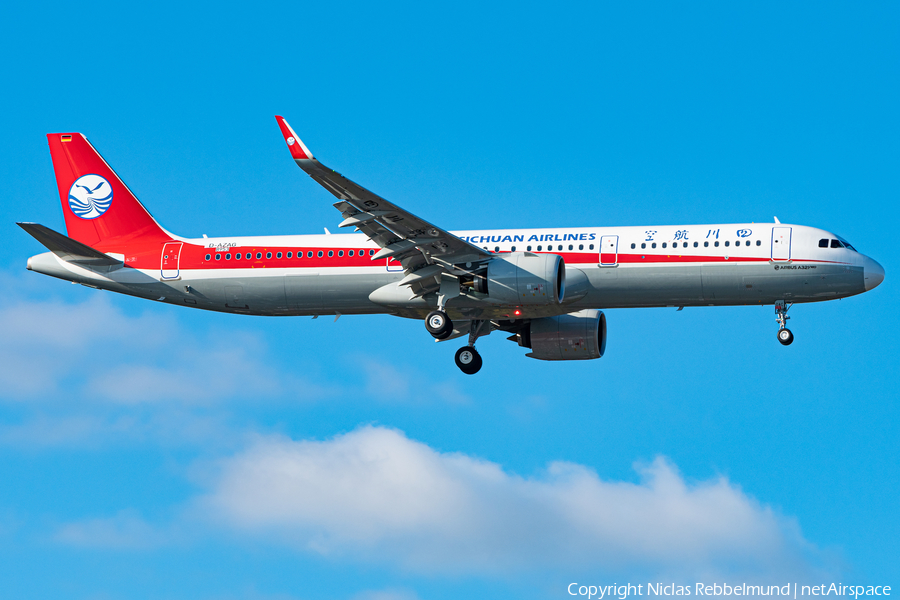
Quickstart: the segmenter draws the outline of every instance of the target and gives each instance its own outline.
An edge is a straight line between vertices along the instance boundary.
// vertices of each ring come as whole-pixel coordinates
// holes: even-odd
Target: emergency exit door
[[[177,279],[179,276],[180,254],[183,244],[182,242],[170,242],[165,244],[163,250],[161,258],[161,275],[162,279]]]
[[[617,252],[618,236],[612,235],[601,236],[600,243],[600,266],[617,266]]]

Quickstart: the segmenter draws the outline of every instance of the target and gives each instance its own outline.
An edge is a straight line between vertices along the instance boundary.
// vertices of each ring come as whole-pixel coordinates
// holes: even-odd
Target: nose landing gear
[[[794,337],[791,331],[786,328],[786,321],[791,318],[786,315],[793,303],[786,304],[784,300],[780,300],[775,302],[776,321],[779,325],[779,329],[777,333],[778,340],[782,345],[787,346],[793,342]]]

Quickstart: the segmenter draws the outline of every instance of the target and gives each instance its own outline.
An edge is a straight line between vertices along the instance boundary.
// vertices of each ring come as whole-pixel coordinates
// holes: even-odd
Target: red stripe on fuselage
[[[231,247],[227,251],[185,243],[181,252],[180,269],[185,270],[211,269],[216,270],[258,268],[284,268],[361,267],[384,266],[385,260],[371,261],[371,254],[378,250],[369,248],[301,247]],[[656,264],[748,262],[763,263],[771,262],[769,257],[728,255],[642,254],[632,254],[618,253],[616,262],[623,265]],[[135,268],[153,270],[160,268],[159,245],[151,244],[137,252],[129,252],[126,256],[126,265]],[[537,254],[559,254],[568,265],[599,265],[599,252],[586,252],[541,252]],[[839,261],[827,261],[794,258],[792,262],[847,264]],[[283,257],[277,259],[279,251]],[[241,255],[241,259],[236,258],[237,253]],[[288,252],[292,254],[291,258],[287,257]],[[250,253],[251,259],[245,258]]]

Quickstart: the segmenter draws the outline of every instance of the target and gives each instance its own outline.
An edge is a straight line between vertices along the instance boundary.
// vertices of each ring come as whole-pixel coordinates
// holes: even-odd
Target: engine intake
[[[487,263],[486,268],[476,275],[473,282],[474,291],[488,295],[489,299],[502,304],[519,305],[556,305],[563,302],[565,291],[565,265],[561,256],[552,254],[513,253],[508,255],[495,257]]]
[[[527,328],[518,334],[519,344],[533,350],[525,356],[541,360],[583,360],[601,358],[605,351],[607,331],[605,314],[600,310],[590,309],[564,315],[531,320]]]

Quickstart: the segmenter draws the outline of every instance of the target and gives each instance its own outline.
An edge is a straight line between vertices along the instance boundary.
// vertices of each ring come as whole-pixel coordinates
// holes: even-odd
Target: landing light
[[[515,310],[514,313],[514,315],[519,316],[521,313],[521,311],[517,310]]]

